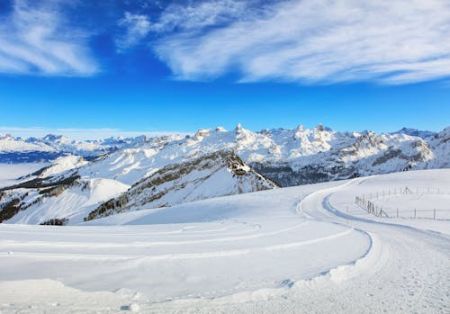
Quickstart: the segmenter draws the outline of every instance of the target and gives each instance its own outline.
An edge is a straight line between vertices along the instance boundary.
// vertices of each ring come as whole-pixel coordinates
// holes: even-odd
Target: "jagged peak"
[[[446,127],[448,128],[445,128],[437,134],[444,136],[449,136],[450,134],[450,127]]]
[[[44,140],[48,141],[52,141],[59,140],[64,138],[64,136],[60,135],[50,134],[48,134],[44,136],[43,139]]]
[[[425,138],[434,136],[437,133],[435,132],[425,130],[421,130],[414,128],[410,128],[404,127],[399,130],[395,132],[394,132],[390,134],[405,134],[405,135],[418,137]]]
[[[209,136],[211,131],[210,129],[198,129],[194,136],[197,139],[199,139]]]
[[[320,123],[321,124],[319,124],[316,126],[315,126],[314,130],[321,132],[325,132],[324,131],[328,132],[332,132],[332,129],[330,127],[324,126],[324,125]]]
[[[227,131],[224,127],[220,126],[217,126],[215,129],[216,132],[221,133],[227,132]]]
[[[254,132],[250,130],[243,127],[241,123],[238,123],[235,128],[234,130],[237,136],[238,135],[242,135],[253,134]]]

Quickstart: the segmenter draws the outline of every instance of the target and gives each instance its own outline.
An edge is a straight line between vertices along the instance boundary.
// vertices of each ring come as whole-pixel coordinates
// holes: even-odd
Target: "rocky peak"
[[[409,128],[403,127],[403,128],[396,132],[392,133],[393,134],[403,134],[416,137],[427,138],[432,137],[436,134],[435,132],[419,130],[420,129]]]
[[[194,138],[197,138],[195,139],[200,140],[204,138],[209,136],[210,134],[210,130],[208,129],[200,129],[195,133]]]
[[[90,220],[108,216],[116,213],[143,208],[155,208],[175,205],[180,203],[239,193],[259,191],[278,187],[273,182],[261,176],[244,163],[233,151],[218,151],[192,160],[167,166],[134,184],[129,190],[118,197],[102,204],[87,216],[85,220]]]

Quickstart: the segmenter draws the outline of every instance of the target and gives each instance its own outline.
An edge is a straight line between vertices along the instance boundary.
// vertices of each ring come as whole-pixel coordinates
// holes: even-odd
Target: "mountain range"
[[[275,129],[253,132],[238,125],[235,129],[228,131],[220,127],[213,129],[202,129],[191,135],[173,135],[157,137],[141,137],[125,139],[113,138],[97,141],[72,141],[64,137],[51,135],[41,138],[22,139],[9,136],[0,137],[0,161],[6,162],[35,161],[49,161],[49,165],[34,173],[18,179],[16,184],[0,189],[0,222],[42,224],[76,224],[114,214],[146,208],[157,210],[169,206],[214,197],[296,185],[345,179],[370,175],[412,170],[450,167],[450,127],[437,133],[405,128],[397,132],[378,134],[370,131],[356,132],[337,132],[321,125],[310,129],[300,126],[294,129]]]
[[[147,137],[143,135],[138,137],[130,138],[112,137],[100,140],[90,140],[80,141],[72,140],[67,137],[60,135],[49,134],[41,138],[32,137],[28,138],[14,137],[9,134],[4,135],[0,135],[0,163],[18,163],[51,161],[61,156],[70,155],[77,155],[89,159],[118,150],[125,147],[131,147],[145,143]]]

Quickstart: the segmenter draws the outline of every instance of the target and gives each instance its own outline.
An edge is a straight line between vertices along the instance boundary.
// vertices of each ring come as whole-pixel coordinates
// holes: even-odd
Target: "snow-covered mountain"
[[[101,203],[127,190],[130,187],[115,180],[105,179],[83,179],[75,176],[64,180],[56,180],[52,181],[48,180],[35,180],[26,184],[10,190],[4,190],[0,192],[0,222],[31,224],[51,224],[62,225],[70,222],[74,223],[83,221],[84,217]]]
[[[40,138],[32,137],[25,139],[8,135],[0,135],[0,163],[15,163],[34,162],[51,161],[61,156],[68,155],[78,155],[90,159],[118,150],[125,147],[131,147],[144,144],[149,139],[145,136],[141,136],[133,138],[109,138],[101,140],[94,140],[78,141],[72,140],[64,136],[50,134]]]
[[[423,138],[430,138],[436,135],[437,133],[435,132],[423,130],[420,130],[412,128],[407,128],[405,127],[396,132],[393,132],[393,134],[404,134],[412,136],[415,136]]]
[[[450,128],[434,134],[406,129],[402,132],[379,134],[370,131],[358,132],[337,132],[322,126],[309,129],[300,126],[294,129],[276,129],[253,132],[239,125],[229,132],[222,128],[200,130],[193,135],[141,138],[117,143],[112,139],[99,142],[106,147],[116,147],[105,154],[101,149],[91,151],[102,154],[92,159],[73,156],[67,156],[56,159],[51,165],[19,180],[15,186],[4,188],[0,200],[0,220],[10,222],[45,223],[56,223],[52,219],[67,219],[71,224],[123,211],[166,206],[213,197],[261,190],[277,186],[288,186],[411,170],[450,167]],[[60,137],[47,137],[39,141],[29,140],[20,142],[29,145],[35,145],[56,152],[56,143],[62,147],[75,144]],[[240,177],[233,169],[232,164],[240,165],[240,169],[246,169]],[[4,141],[9,143],[10,150],[18,140],[5,136]],[[57,211],[58,206],[68,210]],[[426,134],[421,137],[410,134]]]
[[[171,206],[187,202],[206,199],[214,197],[260,191],[276,188],[276,184],[258,174],[244,163],[241,159],[232,152],[219,151],[211,154],[178,164],[172,164],[162,168],[153,174],[141,180],[120,196],[103,204],[89,214],[86,220],[91,220],[117,213],[144,208],[155,208]]]
[[[81,167],[89,163],[82,156],[68,155],[59,157],[55,160],[48,166],[42,168],[32,173],[18,179],[24,180],[28,178],[45,178],[53,176],[67,171],[72,169]]]
[[[286,186],[334,180],[367,175],[402,171],[412,169],[439,168],[448,165],[448,156],[446,149],[446,130],[426,139],[401,133],[391,134],[377,134],[373,132],[336,132],[321,126],[311,129],[300,126],[293,130],[278,129],[253,132],[238,125],[233,131],[227,131],[222,128],[200,130],[193,135],[175,139],[156,138],[142,145],[113,152],[100,160],[88,164],[80,169],[80,176],[110,178],[131,185],[170,164],[183,162],[222,150],[232,150],[249,165],[260,173],[282,186]]]
[[[266,190],[278,187],[274,183],[258,174],[244,163],[241,159],[232,152],[219,151],[193,160],[167,166],[144,178],[131,187],[114,179],[81,177],[80,173],[84,162],[79,160],[68,160],[69,157],[60,158],[54,165],[44,168],[17,185],[0,189],[0,222],[42,224],[58,224],[77,223],[102,217],[121,212],[146,208],[154,208],[165,207],[191,201],[206,199],[214,197]],[[51,173],[51,176],[41,177],[45,173]],[[81,168],[73,167],[78,162]],[[62,167],[66,167],[66,171],[61,172]]]

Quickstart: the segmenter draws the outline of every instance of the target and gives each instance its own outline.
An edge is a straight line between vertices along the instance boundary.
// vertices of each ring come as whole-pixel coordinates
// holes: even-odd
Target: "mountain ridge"
[[[71,155],[60,157],[49,166],[19,180],[15,185],[3,188],[0,212],[8,210],[7,220],[37,223],[76,223],[123,211],[173,205],[211,197],[256,191],[266,188],[284,187],[402,171],[450,167],[450,128],[431,134],[420,132],[416,134],[427,134],[424,138],[407,134],[415,131],[384,133],[379,134],[370,131],[356,132],[336,132],[322,125],[309,129],[299,126],[294,129],[275,129],[253,132],[238,125],[235,129],[228,131],[220,127],[213,129],[201,129],[192,135],[182,136],[165,136],[129,141],[124,146],[91,158],[84,158]],[[250,174],[246,179],[251,188],[240,190],[236,188],[236,179],[228,179],[233,171],[229,166],[228,160],[238,160],[238,164]],[[64,216],[56,216],[42,203],[49,202],[53,207],[61,203],[63,199],[75,199],[82,211],[76,212],[75,205],[68,206],[75,211],[60,211]],[[103,191],[110,186],[113,192],[104,197],[96,197],[94,202],[90,197],[91,189]],[[217,170],[224,174],[220,180],[207,181]],[[59,137],[52,136],[45,139],[58,142],[67,142]],[[254,178],[269,182],[262,188]],[[21,221],[14,218],[17,213],[25,217]],[[28,212],[39,218],[29,220]],[[198,190],[209,191],[196,197]],[[168,180],[155,179],[168,174]],[[147,185],[137,193],[139,184]],[[52,200],[48,200],[41,195],[51,196]],[[210,162],[211,156],[218,157]],[[46,214],[39,216],[40,210]]]

